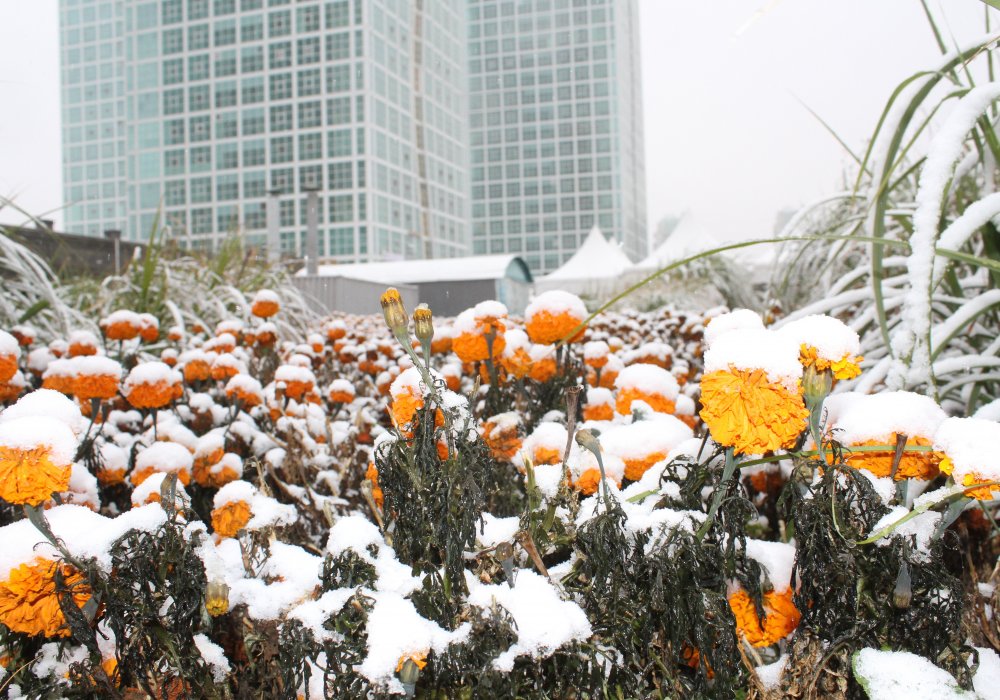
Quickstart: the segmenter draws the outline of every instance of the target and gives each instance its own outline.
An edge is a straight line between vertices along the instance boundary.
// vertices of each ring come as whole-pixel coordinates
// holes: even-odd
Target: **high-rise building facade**
[[[514,252],[523,255],[534,273],[550,273],[572,255],[595,224],[635,261],[648,253],[645,206],[645,188],[637,0],[468,0],[471,162],[472,244],[474,253]]]
[[[60,0],[63,90],[64,173],[67,229],[95,235],[108,228],[122,229],[129,238],[145,237],[158,220],[185,245],[207,249],[237,231],[252,245],[264,246],[269,198],[274,206],[284,254],[301,255],[304,248],[307,192],[318,191],[320,258],[347,261],[454,256],[469,252],[466,0]]]

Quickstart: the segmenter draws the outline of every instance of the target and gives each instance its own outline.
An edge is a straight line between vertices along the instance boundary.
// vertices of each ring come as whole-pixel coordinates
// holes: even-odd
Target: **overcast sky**
[[[777,210],[802,205],[838,187],[849,158],[802,103],[818,113],[855,149],[862,148],[892,88],[904,78],[934,62],[938,52],[918,0],[641,0],[648,223],[652,231],[661,217],[689,212],[703,227],[723,239],[769,234]],[[61,206],[57,0],[5,1],[0,6],[0,192],[33,214],[42,215]],[[984,29],[982,0],[929,0],[929,4],[959,44],[980,36]],[[0,213],[0,221],[18,220],[9,209]]]

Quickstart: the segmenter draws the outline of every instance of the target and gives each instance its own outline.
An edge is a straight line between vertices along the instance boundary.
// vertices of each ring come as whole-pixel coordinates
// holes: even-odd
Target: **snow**
[[[888,546],[895,537],[906,538],[915,537],[915,545],[914,558],[921,561],[927,560],[931,540],[942,517],[940,513],[928,510],[914,517],[896,528],[889,536],[880,539],[875,543],[881,546]],[[869,536],[894,523],[911,512],[903,506],[895,506],[871,528]]]
[[[223,683],[232,669],[222,647],[214,643],[204,633],[198,633],[194,635],[193,640],[198,651],[202,658],[210,668],[213,678],[216,683]]]
[[[626,254],[616,245],[608,241],[596,225],[574,254],[561,267],[539,280],[539,286],[551,286],[550,283],[612,278],[619,277],[634,266]]]
[[[432,282],[505,279],[511,265],[519,265],[517,255],[480,255],[464,257],[365,263],[319,265],[318,270],[319,276],[341,277],[364,280],[390,285],[413,284]],[[306,272],[304,268],[296,276],[303,276]]]
[[[731,331],[751,329],[764,330],[763,322],[759,314],[747,309],[737,309],[731,312],[712,317],[706,326],[704,332],[704,340],[709,347],[721,336]]]
[[[494,547],[502,542],[508,542],[512,541],[519,528],[519,518],[515,516],[499,518],[485,511],[482,515],[483,521],[478,530],[477,539],[484,548]]]
[[[154,494],[161,495],[161,488],[164,480],[168,474],[164,472],[157,472],[146,479],[131,492],[131,502],[134,507],[138,507],[146,504],[149,498]],[[176,481],[175,487],[178,500],[177,507],[182,507],[183,502],[189,499],[182,483]]]
[[[50,389],[37,389],[19,399],[15,404],[0,412],[0,424],[19,418],[34,416],[42,416],[57,420],[63,423],[78,435],[84,431],[87,424],[82,415],[78,404],[61,393]]]
[[[21,354],[20,346],[16,338],[12,335],[4,331],[0,330],[0,355],[7,356],[13,356],[15,360],[19,359]]]
[[[424,654],[431,651],[442,652],[451,644],[464,641],[471,630],[471,624],[465,623],[451,633],[419,615],[412,602],[395,593],[374,593],[374,606],[368,616],[367,627],[367,656],[356,669],[372,682],[386,687],[390,693],[403,694],[402,685],[396,677],[396,667],[402,657],[412,654]]]
[[[552,499],[556,498],[562,478],[562,468],[561,464],[555,464],[551,465],[534,465],[533,472],[536,485],[543,496],[548,499]]]
[[[131,387],[139,385],[150,385],[159,383],[174,384],[180,384],[182,380],[181,374],[164,363],[157,361],[148,361],[135,366],[129,373],[125,383],[126,395]]]
[[[261,289],[256,292],[251,303],[264,302],[280,303],[280,298],[278,294],[272,290],[268,289]]]
[[[780,592],[787,590],[790,586],[796,552],[795,545],[791,543],[775,542],[752,539],[746,539],[746,555],[759,563],[764,570],[775,591]]]
[[[764,688],[771,690],[777,689],[784,671],[789,659],[788,654],[783,654],[775,661],[771,663],[755,667],[755,670],[760,681]]]
[[[393,549],[387,545],[377,527],[361,515],[339,517],[330,530],[326,548],[328,552],[336,556],[348,551],[352,551],[363,560],[375,567],[377,579],[375,585],[376,590],[407,595],[421,586],[420,578],[414,577],[409,567],[399,562]],[[377,550],[374,557],[370,550],[371,546]]]
[[[692,429],[672,415],[654,413],[649,419],[625,425],[615,426],[602,433],[599,439],[603,452],[625,459],[641,459],[660,452],[665,456],[679,445],[693,437]]]
[[[976,647],[979,657],[979,666],[973,677],[973,687],[981,700],[1000,700],[1000,657],[993,649]]]
[[[528,323],[537,314],[544,311],[554,316],[563,313],[567,313],[572,317],[583,321],[588,315],[586,307],[581,299],[574,294],[561,290],[550,290],[535,296],[526,308],[524,314],[525,322]]]
[[[193,463],[193,457],[190,451],[182,445],[172,442],[165,442],[159,441],[141,451],[136,458],[135,465],[136,472],[150,467],[156,471],[171,473],[175,472],[190,471]]]
[[[675,400],[679,392],[678,382],[670,372],[656,365],[642,363],[628,366],[620,371],[615,381],[615,388],[620,391],[626,389],[637,389],[649,394],[659,395],[669,400]]]
[[[929,397],[909,392],[898,391],[867,395],[848,393],[834,395],[827,400],[830,425],[837,430],[835,437],[844,444],[855,445],[872,440],[884,441],[890,445],[894,443],[896,433],[913,437],[932,439],[946,416],[943,410]]]
[[[108,375],[119,377],[123,374],[121,364],[108,357],[99,355],[90,355],[59,359],[49,363],[42,378],[55,377],[71,377],[84,375],[89,376]]]
[[[860,340],[858,333],[838,319],[825,315],[813,314],[790,322],[780,327],[778,333],[788,337],[796,346],[806,345],[815,348],[819,358],[836,362],[846,356],[853,358],[860,354]]]
[[[891,389],[901,389],[912,383],[927,381],[930,377],[930,326],[932,314],[930,293],[934,271],[941,203],[956,163],[961,156],[966,138],[978,119],[1000,95],[1000,82],[991,82],[972,88],[958,101],[932,140],[920,173],[915,211],[912,218],[914,232],[908,237],[912,252],[907,262],[908,290],[904,298],[900,321],[892,336],[892,354],[897,358],[886,380]]]
[[[588,640],[592,633],[590,623],[585,613],[576,603],[563,599],[554,585],[547,579],[527,568],[517,571],[513,587],[503,584],[492,585],[481,583],[471,575],[466,576],[470,590],[469,603],[487,611],[495,605],[505,608],[513,619],[517,640],[511,647],[494,660],[493,665],[497,670],[510,672],[517,656],[529,655],[535,658],[547,657],[562,646],[574,642]]]
[[[946,671],[936,666],[923,657],[904,651],[884,651],[871,648],[864,648],[854,654],[853,661],[854,670],[871,700],[911,700],[915,698],[925,698],[937,700],[973,700],[974,694],[960,689],[955,679]]]
[[[157,503],[130,510],[114,518],[108,518],[79,505],[65,504],[49,509],[44,513],[54,535],[61,540],[72,555],[78,558],[95,558],[100,569],[106,572],[111,568],[110,548],[113,542],[131,530],[154,532],[167,519],[163,510]],[[6,580],[11,570],[39,556],[55,560],[59,555],[41,532],[26,518],[0,528],[0,580]]]
[[[71,429],[58,419],[36,415],[20,417],[0,422],[0,447],[14,450],[29,451],[42,447],[47,448],[49,459],[56,465],[62,467],[68,466],[72,463],[77,447],[77,440]]]
[[[326,592],[316,600],[308,600],[294,607],[287,615],[287,619],[300,621],[318,642],[331,639],[335,635],[323,625],[332,616],[338,613],[352,596],[357,592],[353,589],[338,589]]]
[[[752,370],[759,369],[764,371],[771,382],[789,384],[799,380],[802,375],[802,367],[799,360],[799,347],[787,337],[775,331],[745,328],[730,331],[719,336],[713,341],[704,355],[704,374],[719,371],[728,371],[732,369]]]
[[[978,418],[965,418],[953,417],[943,421],[934,435],[934,449],[944,452],[955,466],[952,476],[956,483],[962,483],[966,475],[991,481],[1000,481],[1000,454],[997,450],[997,446],[1000,442],[1000,423]]]

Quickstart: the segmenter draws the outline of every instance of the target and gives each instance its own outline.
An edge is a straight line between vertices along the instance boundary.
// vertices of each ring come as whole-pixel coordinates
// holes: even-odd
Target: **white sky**
[[[855,149],[862,149],[892,88],[910,74],[933,64],[938,52],[918,0],[638,0],[641,11],[648,216],[651,231],[662,216],[691,212],[701,226],[724,238],[769,234],[777,210],[801,205],[838,187],[849,158],[799,100],[818,113]],[[57,0],[5,1],[0,11],[0,192],[34,215],[62,219],[46,213],[61,206]],[[958,44],[983,34],[984,4],[979,0],[928,0]],[[0,212],[0,221],[19,221],[24,218],[9,209]]]

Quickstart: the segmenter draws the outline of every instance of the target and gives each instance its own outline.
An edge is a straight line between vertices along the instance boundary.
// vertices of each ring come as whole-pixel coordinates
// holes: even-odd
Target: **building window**
[[[184,143],[185,138],[184,119],[176,119],[174,120],[169,120],[164,123],[164,139],[165,145],[178,145]]]
[[[263,48],[259,46],[243,48],[241,56],[241,71],[244,73],[250,73],[263,70]]]
[[[164,31],[162,35],[162,44],[163,54],[168,55],[178,53],[183,51],[183,30],[178,28]]]
[[[299,160],[308,160],[317,159],[322,157],[322,135],[319,133],[312,133],[308,134],[303,134],[299,136]]]
[[[250,16],[241,18],[240,37],[242,42],[247,42],[259,40],[263,39],[263,22],[261,16]]]
[[[212,232],[212,212],[211,208],[192,209],[191,216],[191,232],[194,234],[207,234]]]
[[[265,101],[265,91],[263,77],[245,79],[242,84],[241,95],[242,103],[246,105],[254,104]]]
[[[163,24],[173,24],[183,21],[183,9],[181,0],[163,0],[161,7],[161,20]]]
[[[299,177],[299,184],[300,190],[322,189],[323,185],[322,173],[323,169],[321,165],[305,166],[300,168]]]
[[[208,0],[188,0],[188,19],[193,20],[202,19],[207,17],[209,13],[209,9]]]
[[[291,42],[286,41],[273,44],[269,46],[269,67],[272,69],[284,68],[290,66],[292,62],[292,53]]]
[[[188,70],[189,80],[193,81],[205,79],[209,78],[209,57],[206,55],[198,55],[189,58]]]
[[[217,147],[216,156],[216,167],[219,169],[234,169],[239,167],[239,146],[235,143],[223,144]]]
[[[271,150],[271,163],[287,163],[292,161],[294,156],[293,149],[293,142],[292,137],[272,137],[270,146]]]
[[[218,16],[232,14],[235,12],[235,0],[214,0],[214,15]]]
[[[266,130],[265,121],[265,114],[263,109],[243,110],[243,132],[244,136],[256,135],[262,133]]]
[[[313,101],[300,103],[298,107],[298,124],[299,128],[310,128],[322,125],[322,109],[320,101]]]
[[[217,183],[217,201],[231,201],[239,198],[239,184],[237,175],[219,175]]]
[[[292,81],[291,74],[287,74],[274,75],[270,76],[270,99],[275,100],[292,98]]]
[[[294,171],[290,168],[284,168],[280,169],[275,169],[271,171],[271,188],[280,192],[287,193],[292,191],[294,182]],[[280,202],[283,210],[286,205],[295,205],[290,202]],[[282,225],[290,225],[295,221],[292,217],[292,221],[287,224],[283,222]]]
[[[202,177],[198,178],[193,178],[190,183],[191,187],[191,203],[202,203],[211,202],[212,198],[211,183],[211,178],[207,177]]]
[[[298,32],[303,33],[317,31],[320,29],[320,15],[318,6],[299,8],[297,11],[296,23]]]
[[[331,190],[338,190],[351,189],[353,185],[351,162],[342,162],[330,164],[328,169],[329,175],[329,180],[328,185]]]
[[[163,97],[163,101],[164,105],[163,110],[164,114],[168,115],[180,113],[184,112],[184,96],[183,89],[164,90]]]
[[[192,27],[188,27],[188,51],[197,51],[200,49],[207,49],[209,46],[208,24],[197,24]]]
[[[303,97],[317,95],[322,92],[321,72],[319,68],[308,70],[298,72],[298,96]]]
[[[266,178],[265,172],[260,172],[248,173],[244,175],[244,198],[250,198],[263,197],[267,195]]]
[[[215,115],[215,134],[216,138],[225,139],[230,139],[237,135],[237,126],[239,122],[235,112],[226,112],[228,113]]]
[[[326,61],[332,61],[346,59],[350,57],[349,38],[349,32],[341,32],[332,34],[326,36]]]
[[[302,65],[315,63],[321,61],[321,47],[319,37],[310,37],[297,40],[297,64]]]
[[[197,142],[205,141],[210,139],[210,118],[206,116],[191,117],[189,124],[190,130],[190,141]]]
[[[218,54],[215,61],[215,73],[216,77],[228,77],[236,74],[237,70],[237,64],[236,53],[233,49]]]
[[[264,165],[266,161],[266,148],[264,140],[249,141],[244,143],[244,147],[243,156],[244,166],[251,166]]]
[[[334,195],[329,198],[329,220],[331,223],[344,222],[349,222],[353,220],[353,199],[352,195]]]
[[[328,156],[333,157],[351,156],[351,133],[350,129],[341,129],[328,132]]]
[[[235,20],[227,20],[222,22],[216,22],[214,30],[214,43],[216,47],[230,45],[236,43],[236,25]]]
[[[163,85],[170,85],[179,83],[184,81],[183,63],[183,59],[171,59],[163,62]]]
[[[293,125],[292,105],[280,105],[270,107],[270,127],[271,131],[284,131],[292,129]]]
[[[218,109],[237,105],[237,83],[234,81],[228,81],[226,82],[217,84],[215,94],[215,105]]]
[[[328,67],[326,74],[327,92],[333,93],[349,91],[351,87],[351,64],[341,64]]]
[[[327,124],[334,125],[345,124],[351,122],[350,105],[350,98],[345,97],[333,98],[327,101]]]
[[[327,3],[325,9],[325,23],[327,29],[345,27],[350,24],[350,18],[348,0],[335,0],[337,1]]]
[[[268,33],[270,38],[285,36],[289,35],[291,31],[290,11],[285,11],[279,11],[271,12],[268,16]]]
[[[190,154],[191,172],[203,172],[211,169],[211,148],[207,147],[197,147],[191,149]]]
[[[185,165],[185,155],[184,150],[179,149],[177,150],[169,150],[164,152],[164,171],[166,175],[176,175],[184,173]]]

